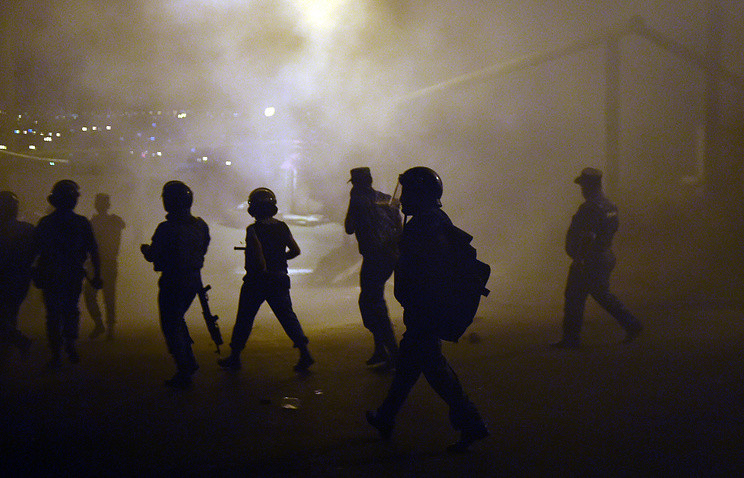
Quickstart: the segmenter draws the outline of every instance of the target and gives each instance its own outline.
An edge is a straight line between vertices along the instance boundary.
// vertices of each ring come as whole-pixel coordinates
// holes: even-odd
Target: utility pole
[[[605,77],[606,84],[605,89],[605,125],[606,175],[605,188],[610,195],[618,193],[619,177],[619,132],[620,98],[619,92],[621,69],[621,58],[618,35],[610,35],[606,42]]]
[[[704,149],[705,187],[706,197],[709,202],[715,202],[730,189],[727,179],[726,163],[721,156],[719,114],[719,91],[720,75],[717,67],[720,57],[722,22],[721,14],[717,4],[717,0],[707,0],[707,46],[706,59],[710,66],[706,71],[706,80],[704,98]]]

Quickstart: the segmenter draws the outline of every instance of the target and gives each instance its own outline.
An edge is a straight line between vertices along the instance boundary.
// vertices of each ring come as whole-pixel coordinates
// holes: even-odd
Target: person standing
[[[384,295],[385,284],[392,274],[399,254],[398,241],[402,229],[402,225],[398,209],[392,205],[390,196],[373,189],[371,172],[367,166],[351,169],[351,181],[350,199],[345,221],[345,230],[347,234],[355,234],[359,251],[363,258],[360,273],[360,293],[358,302],[363,324],[373,334],[374,346],[374,353],[365,363],[370,366],[377,366],[383,364],[388,367],[393,367],[398,348]]]
[[[246,230],[245,267],[246,271],[240,293],[237,314],[230,343],[231,353],[228,357],[218,360],[218,365],[227,370],[237,370],[241,368],[240,355],[251,333],[256,314],[264,301],[268,303],[286,333],[300,353],[299,359],[293,369],[303,374],[315,362],[308,350],[308,340],[293,309],[290,294],[290,280],[287,261],[299,256],[301,252],[286,223],[273,217],[279,212],[276,203],[276,197],[270,189],[262,187],[250,192],[248,212],[256,220]]]
[[[617,261],[611,248],[613,238],[619,226],[617,207],[604,194],[602,188],[602,172],[594,168],[584,168],[574,182],[580,186],[584,200],[573,217],[566,236],[565,249],[572,261],[569,270],[565,292],[563,327],[563,335],[560,341],[551,345],[556,348],[578,348],[580,344],[580,336],[586,299],[590,295],[609,313],[617,320],[626,332],[625,343],[633,341],[641,332],[643,328],[641,324],[609,290],[609,277]]]
[[[18,220],[19,199],[12,191],[0,191],[0,341],[13,345],[23,352],[27,352],[31,344],[32,340],[18,330],[18,313],[29,289],[31,278],[31,268],[34,258],[33,232],[35,228],[29,223]]]
[[[419,166],[408,170],[398,177],[402,190],[400,199],[403,214],[412,218],[404,224],[400,245],[400,256],[395,269],[394,293],[404,310],[403,320],[406,328],[400,344],[394,377],[383,403],[375,410],[365,412],[369,424],[376,428],[383,439],[390,439],[395,418],[411,389],[422,373],[434,390],[449,405],[449,416],[453,428],[460,431],[460,440],[448,447],[449,452],[465,452],[472,443],[489,435],[487,428],[476,408],[466,395],[457,376],[442,353],[441,340],[436,331],[437,302],[439,297],[446,294],[447,282],[446,274],[449,247],[446,229],[453,224],[447,214],[441,209],[442,183],[438,174],[429,168]]]
[[[102,314],[98,302],[98,291],[87,282],[84,286],[83,292],[86,307],[95,326],[88,338],[95,339],[105,332],[107,340],[114,340],[114,331],[116,320],[116,288],[118,272],[118,257],[122,232],[126,225],[120,216],[108,213],[110,206],[110,195],[103,193],[98,193],[95,198],[95,207],[97,214],[93,215],[90,220],[99,248],[99,253],[103,283],[102,295],[106,314],[106,326],[103,325]]]
[[[41,218],[34,232],[34,242],[38,255],[34,283],[42,290],[46,313],[46,322],[49,345],[53,355],[48,366],[55,368],[61,366],[61,350],[63,345],[70,361],[76,364],[80,359],[74,343],[78,339],[80,313],[78,305],[85,273],[83,265],[89,256],[93,267],[93,276],[90,280],[91,285],[99,290],[102,286],[98,249],[90,221],[86,218],[73,212],[80,194],[78,184],[71,180],[61,180],[55,184],[47,201],[55,208],[52,213]]]
[[[161,326],[168,350],[175,360],[177,369],[173,377],[165,381],[166,386],[181,389],[189,388],[192,383],[192,375],[199,368],[192,350],[192,342],[184,316],[199,291],[203,288],[201,273],[210,240],[209,228],[205,221],[191,214],[191,207],[193,203],[193,191],[182,181],[169,181],[162,188],[162,198],[167,220],[158,224],[150,244],[142,244],[140,248],[146,260],[153,263],[154,270],[160,272],[158,302]]]

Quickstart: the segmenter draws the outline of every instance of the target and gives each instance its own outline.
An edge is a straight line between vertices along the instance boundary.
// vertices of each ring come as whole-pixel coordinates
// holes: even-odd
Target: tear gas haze
[[[322,218],[317,226],[295,225],[306,257],[296,268],[317,271],[328,253],[351,244],[339,227],[348,199],[348,170],[354,166],[370,165],[376,188],[391,193],[398,175],[410,166],[426,165],[438,171],[444,181],[444,207],[459,226],[473,234],[480,253],[493,266],[491,307],[525,299],[559,304],[566,266],[562,240],[572,213],[582,199],[572,180],[585,165],[607,169],[607,34],[639,15],[652,31],[700,56],[710,53],[714,42],[718,67],[734,76],[716,75],[714,96],[704,68],[633,33],[618,38],[620,57],[617,173],[609,191],[620,207],[618,289],[639,301],[688,300],[728,253],[709,241],[708,227],[726,227],[733,234],[732,209],[708,203],[705,180],[714,180],[704,157],[714,143],[720,161],[736,179],[732,192],[741,193],[741,85],[727,79],[744,76],[742,19],[744,8],[735,0],[598,2],[478,1],[295,0],[140,0],[124,3],[112,0],[6,1],[1,56],[13,67],[2,73],[1,142],[16,153],[29,153],[22,131],[43,128],[72,138],[63,147],[52,144],[34,155],[70,160],[61,166],[0,153],[2,187],[18,191],[28,218],[43,214],[49,188],[60,177],[75,177],[84,191],[77,211],[89,215],[96,192],[111,193],[113,210],[128,222],[121,253],[131,275],[149,274],[137,250],[163,216],[158,193],[165,180],[181,178],[195,189],[195,212],[205,217],[217,233],[207,258],[209,275],[240,268],[241,258],[233,250],[250,218],[240,207],[252,188],[264,185],[276,190],[284,217]],[[514,64],[597,35],[602,39],[568,54],[471,81],[450,82],[488,68]],[[119,301],[156,305],[136,291],[123,293]],[[716,97],[716,138],[710,135],[710,99]],[[80,128],[101,127],[99,137]]]

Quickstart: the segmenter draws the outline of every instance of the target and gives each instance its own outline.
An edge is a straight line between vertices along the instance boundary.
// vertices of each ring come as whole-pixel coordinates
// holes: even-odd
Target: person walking
[[[563,335],[560,341],[550,345],[555,348],[580,348],[580,336],[586,300],[589,295],[612,316],[616,319],[626,332],[624,343],[632,342],[641,332],[643,328],[639,320],[630,313],[609,289],[609,280],[616,263],[616,258],[611,248],[613,238],[619,226],[617,207],[604,194],[602,188],[602,171],[589,167],[583,169],[574,182],[579,185],[585,201],[581,204],[573,217],[566,236],[565,245],[566,252],[572,260],[569,270],[565,291],[563,326]]]
[[[457,376],[442,353],[441,341],[436,330],[437,298],[447,293],[446,265],[449,251],[446,229],[453,224],[441,207],[442,182],[438,174],[429,168],[420,166],[409,169],[398,178],[402,188],[400,200],[403,214],[412,218],[404,224],[400,245],[400,256],[395,269],[394,293],[404,310],[403,319],[406,329],[400,342],[395,374],[385,399],[377,409],[365,413],[369,424],[376,428],[383,439],[389,439],[392,433],[395,418],[421,373],[435,391],[449,406],[449,416],[453,428],[460,431],[460,439],[448,447],[448,452],[465,452],[472,443],[490,435],[478,411],[466,395]]]
[[[402,227],[399,210],[391,203],[392,197],[372,188],[373,179],[369,167],[358,167],[350,171],[352,187],[350,191],[350,199],[345,221],[345,232],[356,236],[359,251],[363,258],[360,273],[360,292],[358,302],[363,324],[372,334],[374,342],[374,353],[365,363],[369,366],[383,365],[389,368],[393,367],[398,348],[384,295],[385,284],[392,274],[399,255],[398,242]]]
[[[177,369],[173,377],[165,381],[166,386],[179,389],[189,388],[192,384],[192,376],[199,368],[192,350],[192,342],[184,316],[199,291],[203,288],[202,284],[201,271],[210,241],[209,227],[204,220],[191,214],[191,207],[193,203],[193,191],[182,181],[169,181],[162,188],[162,198],[167,220],[158,224],[150,244],[142,244],[140,248],[146,260],[153,263],[154,270],[160,272],[158,302],[161,326],[168,350],[175,360]]]
[[[18,220],[19,199],[12,191],[0,191],[0,342],[14,346],[24,353],[28,351],[32,341],[18,329],[18,316],[20,308],[28,292],[31,279],[31,266],[35,256],[33,240],[34,227],[29,223]]]
[[[251,333],[256,315],[263,302],[267,302],[300,355],[293,369],[303,374],[315,362],[308,350],[308,340],[293,309],[290,293],[290,278],[288,274],[288,261],[298,256],[301,252],[286,223],[275,218],[278,211],[276,197],[270,189],[261,186],[250,193],[248,212],[256,221],[246,228],[245,268],[246,272],[240,292],[237,314],[230,343],[231,353],[228,357],[218,360],[218,365],[227,370],[237,370],[241,368],[240,355]]]
[[[122,232],[126,225],[123,219],[115,214],[109,214],[110,205],[110,195],[103,193],[96,194],[94,203],[97,214],[93,215],[90,220],[99,248],[99,254],[103,284],[102,293],[106,316],[106,325],[104,326],[101,310],[98,303],[98,291],[88,283],[84,285],[83,294],[88,312],[95,325],[89,336],[90,339],[94,339],[106,332],[106,340],[113,340],[115,335],[116,313],[116,291],[118,272],[118,257]]]
[[[90,222],[87,218],[73,212],[80,196],[78,184],[71,180],[67,179],[56,182],[47,200],[55,208],[52,213],[41,218],[34,232],[35,249],[39,252],[35,268],[35,284],[42,290],[46,313],[47,333],[52,356],[48,366],[55,368],[61,366],[61,350],[63,346],[71,363],[77,363],[80,359],[74,342],[78,339],[80,314],[78,305],[85,276],[84,263],[89,256],[93,267],[93,276],[90,280],[91,285],[99,290],[102,286],[98,248]]]

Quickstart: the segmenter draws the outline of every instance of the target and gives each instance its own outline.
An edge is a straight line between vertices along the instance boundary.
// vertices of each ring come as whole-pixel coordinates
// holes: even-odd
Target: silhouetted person
[[[220,366],[229,370],[237,370],[241,368],[240,355],[251,333],[256,314],[264,301],[268,303],[286,333],[300,353],[299,359],[294,367],[294,371],[305,372],[314,362],[307,348],[308,341],[293,309],[290,294],[290,279],[288,273],[288,261],[298,256],[301,252],[286,223],[273,217],[278,212],[275,194],[267,188],[258,188],[250,193],[248,213],[255,218],[255,222],[247,227],[246,232],[245,267],[246,271],[240,293],[238,309],[230,343],[231,353],[228,357],[217,361]]]
[[[443,294],[446,282],[443,278],[449,249],[446,228],[453,223],[441,208],[442,182],[437,173],[427,167],[416,167],[408,170],[398,178],[402,189],[400,200],[404,215],[413,217],[405,223],[400,243],[400,256],[395,269],[394,286],[395,297],[405,309],[403,319],[406,329],[400,343],[395,374],[386,398],[376,411],[367,411],[367,421],[378,430],[382,438],[388,439],[392,432],[395,417],[406,399],[411,389],[422,373],[434,390],[449,405],[449,416],[453,427],[461,433],[460,440],[447,448],[452,452],[463,452],[475,441],[486,437],[489,433],[473,403],[467,398],[457,377],[442,354],[441,342],[435,330],[435,322],[437,297]]]
[[[626,331],[624,342],[631,342],[642,332],[642,325],[609,290],[609,279],[616,262],[615,256],[611,249],[613,237],[619,226],[617,207],[604,196],[602,189],[602,172],[594,168],[584,168],[574,182],[578,184],[585,200],[573,217],[566,236],[565,247],[567,254],[573,259],[569,269],[565,293],[563,328],[563,339],[551,346],[559,348],[578,348],[580,344],[580,334],[587,296],[591,295],[601,306],[615,318]]]
[[[89,280],[93,286],[99,289],[102,285],[97,244],[89,220],[73,212],[79,197],[79,187],[73,180],[63,180],[55,183],[47,201],[55,208],[52,213],[41,218],[34,232],[35,244],[39,255],[36,265],[36,273],[35,284],[42,290],[46,312],[46,320],[47,332],[52,355],[49,366],[54,368],[61,366],[61,351],[63,344],[71,363],[79,363],[79,356],[74,343],[78,337],[80,312],[78,306],[83,281],[85,277],[84,264],[88,256],[93,266],[93,278]]]
[[[351,188],[349,205],[345,220],[345,230],[347,234],[356,234],[359,251],[363,258],[360,274],[360,293],[358,301],[363,324],[373,334],[374,344],[374,352],[366,363],[371,366],[383,364],[393,367],[397,349],[397,342],[391,323],[384,295],[385,284],[392,274],[399,254],[398,241],[402,226],[397,208],[392,207],[390,196],[373,189],[371,172],[367,166],[351,169]]]
[[[166,386],[184,389],[192,384],[192,374],[199,368],[193,353],[191,340],[184,316],[197,294],[202,288],[201,271],[210,240],[209,228],[201,218],[192,216],[193,193],[187,185],[179,181],[169,181],[163,186],[162,198],[167,220],[158,224],[150,244],[142,244],[140,248],[146,260],[153,263],[155,271],[160,271],[158,302],[161,326],[168,349],[176,363],[177,371],[173,377],[165,381]]]
[[[101,272],[101,276],[103,280],[103,298],[106,315],[106,328],[103,323],[102,314],[98,302],[98,291],[87,282],[84,286],[83,292],[87,309],[95,326],[89,337],[93,339],[107,331],[107,340],[112,340],[114,336],[116,319],[116,287],[118,272],[118,257],[122,231],[126,225],[122,218],[114,214],[107,214],[110,207],[110,195],[103,193],[98,193],[95,198],[95,206],[97,213],[91,217],[90,221],[98,244]]]
[[[18,314],[29,288],[31,277],[31,267],[35,255],[33,240],[34,227],[29,223],[18,220],[19,201],[17,196],[10,191],[0,191],[0,342],[14,345],[23,352],[27,352],[32,341],[18,330]]]

